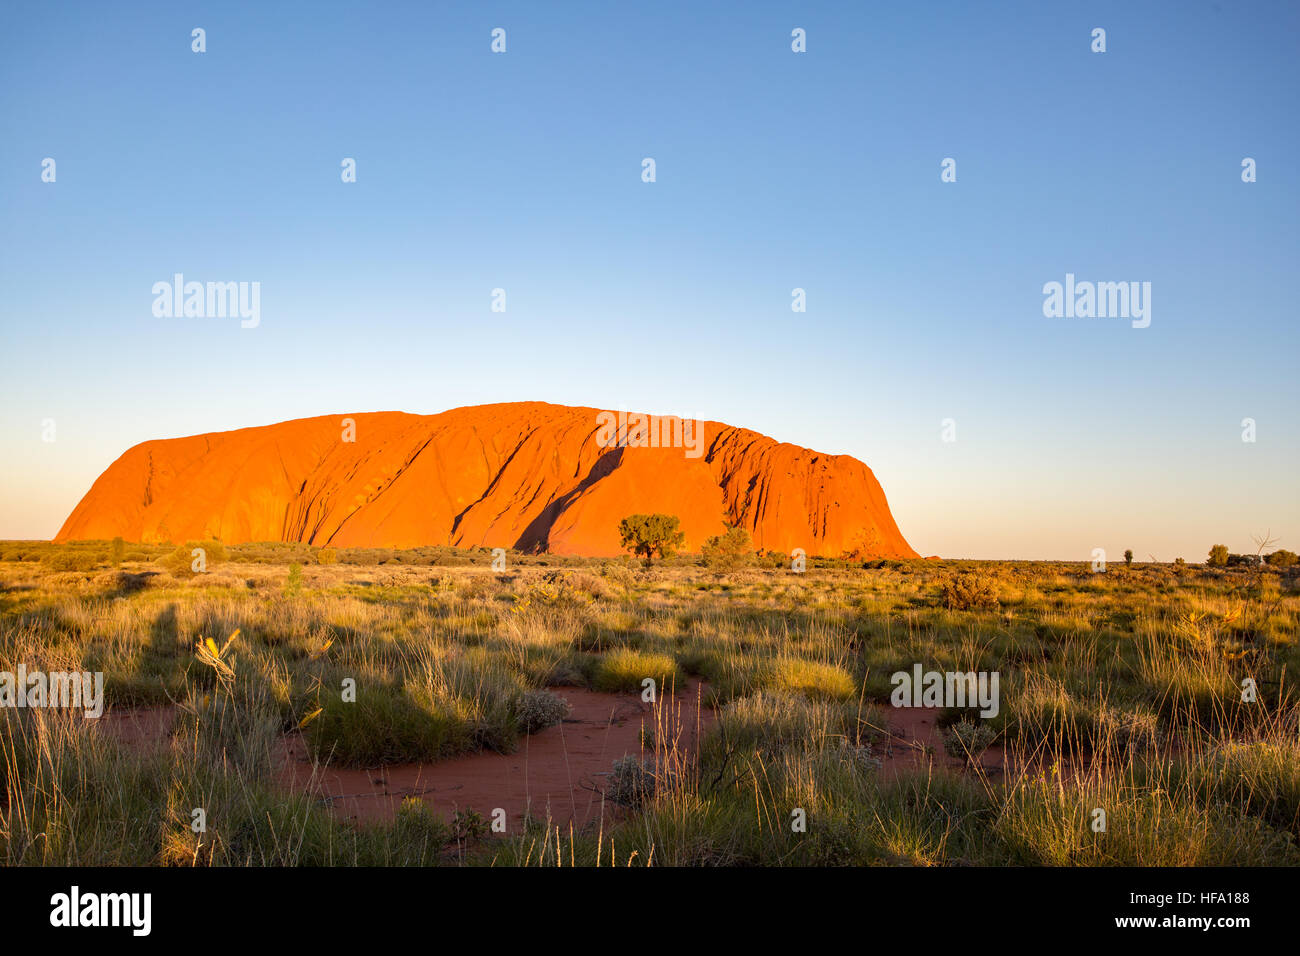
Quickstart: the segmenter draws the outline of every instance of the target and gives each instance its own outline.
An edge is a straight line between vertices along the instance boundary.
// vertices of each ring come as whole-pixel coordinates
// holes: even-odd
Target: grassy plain
[[[212,546],[204,574],[190,571],[188,547],[0,542],[0,670],[102,671],[110,709],[172,707],[179,715],[164,745],[145,748],[106,734],[77,710],[0,709],[0,861],[7,864],[146,865],[645,865],[1294,865],[1300,860],[1300,581],[1293,570],[1136,564],[1093,574],[1085,563],[812,560],[801,574],[776,557],[722,572],[685,555],[647,569],[635,562],[509,555],[505,572],[493,571],[487,550],[326,551],[299,545]],[[575,830],[540,819],[496,836],[473,814],[447,821],[412,799],[388,823],[344,823],[312,795],[285,791],[275,774],[279,741],[300,726],[315,757],[347,767],[436,760],[478,750],[513,751],[530,725],[528,693],[568,685],[613,692],[638,691],[647,676],[665,684],[701,678],[718,717],[695,752],[675,753],[661,740],[607,777],[611,811],[600,825]],[[892,672],[923,670],[999,672],[1001,709],[977,741],[1003,755],[996,765],[930,758],[882,768],[898,712],[890,706]],[[938,715],[954,753],[970,738],[951,729],[981,719],[951,708]],[[193,807],[206,808],[206,833],[191,830]],[[217,644],[218,664],[196,647],[209,638]],[[1257,699],[1243,703],[1242,679],[1255,681]],[[343,702],[339,688],[355,680],[356,702]]]

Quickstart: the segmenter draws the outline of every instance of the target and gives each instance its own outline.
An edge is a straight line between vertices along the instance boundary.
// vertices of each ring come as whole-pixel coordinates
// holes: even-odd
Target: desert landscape
[[[135,446],[103,473],[52,542],[0,542],[0,672],[103,675],[95,709],[45,706],[9,681],[29,702],[0,709],[0,859],[11,865],[451,865],[538,866],[857,865],[1294,865],[1300,862],[1300,702],[1292,686],[1299,662],[1300,574],[1295,555],[1262,539],[1257,554],[1109,564],[920,559],[899,533],[879,485],[861,462],[777,443],[749,431],[703,422],[700,457],[641,444],[634,428],[603,445],[596,410],[531,404],[454,410],[443,415],[334,417]],[[969,676],[968,695],[951,699],[951,675]],[[928,673],[950,675],[945,687],[921,687]]]
[[[444,926],[497,947],[609,947],[822,940],[833,924],[885,948],[1074,944],[1289,929],[1291,871],[1300,865],[1300,323],[1295,322],[1300,5],[1293,1],[877,4],[701,0],[630,3],[234,1],[0,4],[0,915],[23,942],[60,947],[151,937],[175,946],[380,948]]]

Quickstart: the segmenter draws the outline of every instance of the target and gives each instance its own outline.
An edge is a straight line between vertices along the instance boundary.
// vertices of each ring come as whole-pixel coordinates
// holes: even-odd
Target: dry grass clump
[[[809,697],[833,700],[845,700],[857,697],[857,686],[852,676],[839,666],[807,660],[786,657],[776,660],[770,665],[765,683],[772,689],[805,695]]]
[[[593,689],[606,692],[641,692],[645,687],[645,681],[652,680],[657,694],[666,693],[683,682],[674,657],[666,654],[643,653],[626,647],[622,647],[605,653],[598,662],[592,680]]]

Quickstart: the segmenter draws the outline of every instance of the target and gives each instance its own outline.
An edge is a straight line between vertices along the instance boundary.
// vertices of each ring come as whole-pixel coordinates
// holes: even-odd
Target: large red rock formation
[[[185,438],[149,441],[129,449],[101,475],[61,528],[56,541],[122,537],[130,541],[179,543],[213,537],[225,542],[298,541],[341,547],[489,546],[581,555],[619,555],[618,523],[627,514],[662,512],[680,516],[687,551],[698,551],[705,538],[723,531],[725,522],[748,528],[757,547],[788,553],[800,547],[809,555],[916,557],[890,515],[884,493],[869,468],[851,456],[822,454],[728,425],[701,421],[698,436],[664,434],[659,447],[643,447],[645,434],[633,425],[621,447],[599,410],[534,402],[462,407],[431,416],[386,412],[321,417]],[[662,447],[680,437],[687,447]]]

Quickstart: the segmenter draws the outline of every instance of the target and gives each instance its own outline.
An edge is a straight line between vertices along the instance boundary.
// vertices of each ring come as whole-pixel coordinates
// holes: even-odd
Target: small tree
[[[1131,549],[1126,549],[1124,552],[1124,558],[1126,565],[1131,565],[1133,560],[1133,553]]]
[[[1225,567],[1228,563],[1229,552],[1225,544],[1214,544],[1210,550],[1206,564],[1211,567]]]
[[[1285,568],[1295,565],[1299,559],[1295,552],[1283,549],[1269,553],[1265,559],[1266,563],[1272,567]]]
[[[112,539],[110,554],[111,563],[115,567],[119,567],[122,563],[125,557],[125,544],[124,540],[121,536],[117,536]]]
[[[746,529],[739,527],[729,527],[724,534],[711,537],[705,541],[702,547],[702,555],[707,566],[716,570],[730,570],[748,564],[754,555],[750,534]]]
[[[684,540],[685,534],[679,528],[679,520],[677,516],[662,514],[634,514],[626,517],[620,522],[619,529],[622,547],[636,555],[643,557],[648,566],[656,555],[661,558],[671,557]]]

